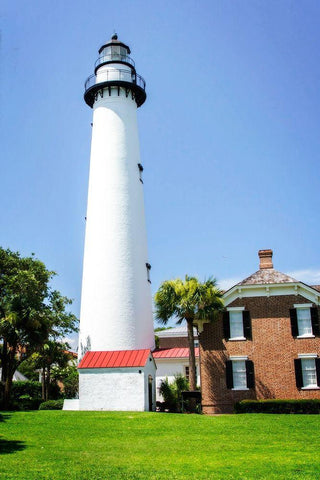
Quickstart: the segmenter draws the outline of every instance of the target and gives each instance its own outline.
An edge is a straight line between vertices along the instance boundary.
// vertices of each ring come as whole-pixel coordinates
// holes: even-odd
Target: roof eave
[[[223,296],[223,299],[226,306],[237,298],[249,297],[248,293],[252,292],[253,296],[270,296],[288,294],[296,295],[301,294],[303,296],[307,294],[308,299],[319,305],[320,303],[320,292],[306,284],[302,282],[284,282],[282,283],[272,283],[250,284],[238,284],[229,289]]]

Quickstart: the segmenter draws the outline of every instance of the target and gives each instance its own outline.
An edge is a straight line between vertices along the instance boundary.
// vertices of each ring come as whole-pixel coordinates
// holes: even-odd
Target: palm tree
[[[218,289],[215,278],[210,278],[202,283],[195,277],[190,277],[186,275],[185,280],[177,279],[164,281],[160,286],[158,291],[155,296],[156,317],[159,322],[165,325],[172,317],[176,318],[176,323],[180,325],[183,321],[187,322],[189,350],[189,375],[190,390],[193,391],[196,387],[196,372],[194,343],[193,326],[196,320],[200,320],[211,321],[215,318],[217,313],[223,309],[222,292]]]

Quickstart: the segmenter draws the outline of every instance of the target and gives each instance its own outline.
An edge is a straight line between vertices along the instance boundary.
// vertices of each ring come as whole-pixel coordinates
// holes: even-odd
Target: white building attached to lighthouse
[[[148,361],[148,368],[136,367],[134,362],[126,368],[136,369],[139,376],[132,375],[126,401],[114,402],[118,391],[125,397],[128,372],[121,376],[123,365],[117,367],[117,375],[112,375],[112,361],[95,368],[94,363],[86,361],[86,354],[94,358],[93,352],[136,351],[152,351],[154,347],[154,337],[151,294],[144,208],[142,172],[140,157],[137,118],[137,108],[143,104],[146,98],[144,78],[137,74],[128,46],[118,40],[117,35],[99,49],[99,57],[95,64],[95,73],[86,80],[84,99],[93,110],[92,138],[82,288],[79,346],[79,368],[80,378],[79,409],[131,410],[134,378],[138,378],[137,390],[143,384],[146,391],[140,394],[146,401],[137,402],[135,397],[135,405],[143,405],[140,409],[150,410],[155,408],[155,361]],[[146,377],[142,383],[139,378],[140,374]],[[90,375],[85,367],[90,364]]]

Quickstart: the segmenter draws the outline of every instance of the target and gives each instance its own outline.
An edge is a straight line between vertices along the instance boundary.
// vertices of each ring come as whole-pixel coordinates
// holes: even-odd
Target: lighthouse
[[[154,408],[154,387],[155,367],[151,352],[154,347],[154,337],[150,280],[150,266],[148,257],[143,190],[143,167],[141,162],[137,118],[137,110],[146,100],[145,81],[136,71],[134,60],[130,56],[130,48],[118,39],[116,33],[108,42],[101,46],[93,73],[85,83],[84,101],[93,111],[90,166],[84,254],[79,337],[80,409],[103,410],[150,410]]]

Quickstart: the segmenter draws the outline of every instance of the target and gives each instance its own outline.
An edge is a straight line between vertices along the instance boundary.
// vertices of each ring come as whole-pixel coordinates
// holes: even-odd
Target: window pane
[[[316,371],[315,361],[314,357],[309,359],[302,359],[302,365],[303,385],[305,387],[312,386],[316,386],[317,384]]]
[[[120,52],[121,56],[126,57],[127,53],[127,49],[123,47],[120,47]]]
[[[230,326],[230,338],[244,337],[243,328],[243,318],[242,311],[231,311],[229,312]]]
[[[310,308],[297,308],[297,312],[298,326],[299,336],[303,336],[312,335],[312,331],[311,316]]]
[[[246,373],[246,365],[244,360],[234,360],[236,361],[232,361],[233,375],[233,380],[234,388],[246,388],[247,386]]]

